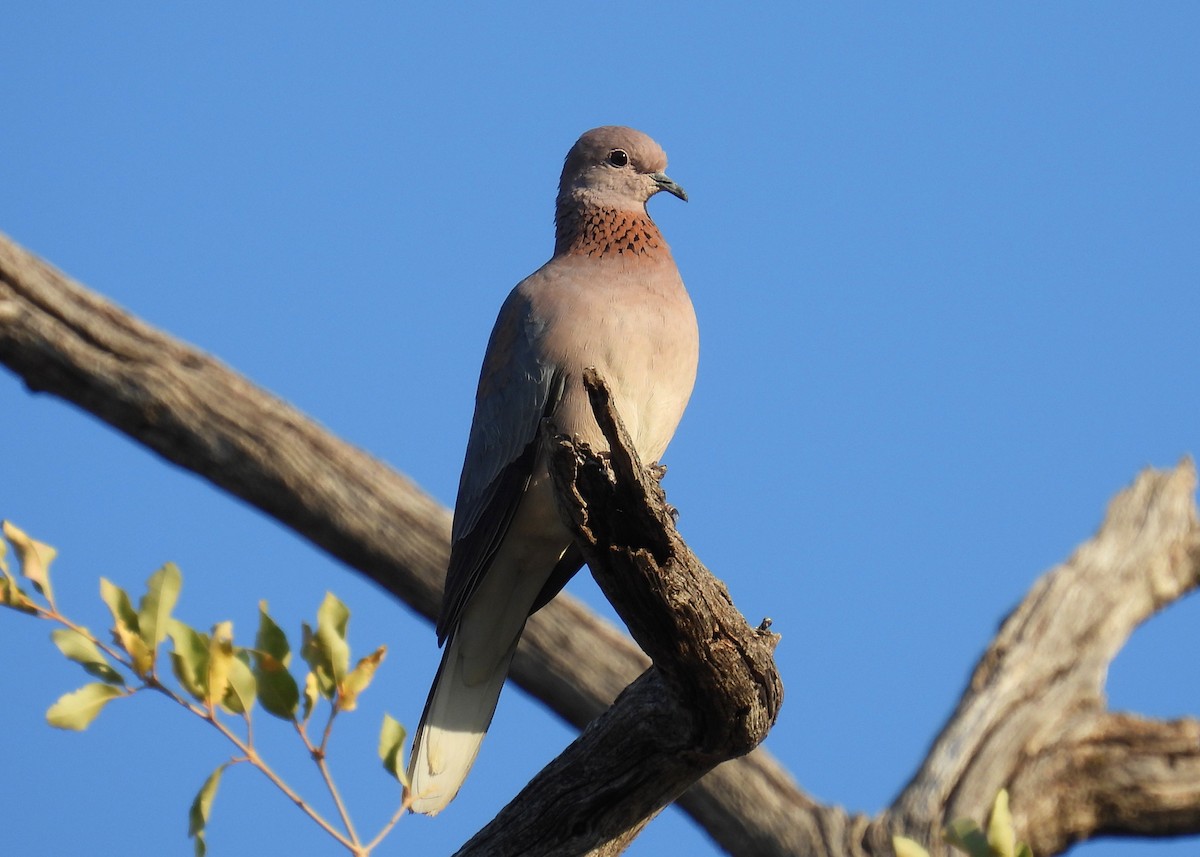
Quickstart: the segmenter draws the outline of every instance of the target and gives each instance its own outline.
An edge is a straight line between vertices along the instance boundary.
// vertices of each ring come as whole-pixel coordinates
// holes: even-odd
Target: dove
[[[608,451],[580,380],[583,369],[594,366],[613,391],[615,406],[643,462],[658,462],[675,432],[692,391],[698,366],[699,338],[696,315],[667,243],[646,209],[649,198],[663,191],[686,201],[686,192],[665,174],[666,154],[648,135],[624,126],[604,126],[585,132],[566,155],[556,201],[554,254],[548,262],[513,288],[501,308],[485,352],[453,520],[451,549],[437,634],[444,652],[415,737],[408,770],[413,811],[433,815],[444,809],[460,790],[490,724],[516,648],[528,617],[547,603],[583,565],[583,559],[557,509],[539,428],[544,419],[598,451]]]

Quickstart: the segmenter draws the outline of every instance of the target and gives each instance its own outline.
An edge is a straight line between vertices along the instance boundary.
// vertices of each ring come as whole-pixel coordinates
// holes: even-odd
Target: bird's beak
[[[684,189],[664,173],[660,171],[650,174],[657,186],[657,190],[666,191],[686,202],[688,198],[687,194]]]

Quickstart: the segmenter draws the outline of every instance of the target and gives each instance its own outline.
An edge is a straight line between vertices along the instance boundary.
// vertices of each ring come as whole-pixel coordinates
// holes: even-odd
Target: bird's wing
[[[475,410],[454,513],[452,544],[441,613],[437,629],[440,644],[455,626],[467,602],[485,574],[506,533],[530,479],[537,454],[541,420],[551,415],[561,398],[565,377],[559,369],[542,359],[539,347],[542,332],[541,323],[533,314],[525,292],[520,285],[506,299],[489,340],[478,387]]]

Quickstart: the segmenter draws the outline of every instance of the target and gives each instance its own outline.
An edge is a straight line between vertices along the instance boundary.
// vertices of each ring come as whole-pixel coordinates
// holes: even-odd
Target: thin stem
[[[335,701],[331,706],[330,714],[322,734],[322,738],[319,750],[321,757],[325,754],[327,745],[330,739],[334,722],[340,710]]]
[[[327,745],[330,737],[333,722],[338,710],[336,704],[332,709],[319,746],[314,746],[304,730],[297,722],[297,730],[306,748],[315,762],[350,838],[355,845],[361,847],[361,843],[355,827],[326,762]]]
[[[383,826],[379,832],[366,846],[366,852],[368,853],[378,846],[410,808],[412,797],[408,789],[405,787],[402,801],[396,812],[387,823]]]
[[[340,843],[356,854],[360,853],[359,842],[349,840],[287,784],[262,758],[255,748],[243,741],[219,720],[202,715],[245,756],[245,758],[294,803],[320,826]],[[185,703],[185,707],[194,711],[191,705]]]

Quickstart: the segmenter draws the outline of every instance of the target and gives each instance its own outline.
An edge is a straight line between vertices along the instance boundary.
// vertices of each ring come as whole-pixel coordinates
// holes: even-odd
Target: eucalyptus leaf
[[[47,722],[53,727],[77,731],[81,731],[87,728],[105,706],[114,699],[126,695],[126,691],[107,683],[92,683],[61,697],[51,706],[46,715]]]
[[[333,670],[329,652],[317,635],[308,624],[302,622],[302,636],[301,655],[310,668],[310,674],[313,678],[316,688],[324,698],[332,700],[336,692],[337,686],[333,676]]]
[[[299,690],[295,680],[288,669],[291,658],[290,645],[285,634],[268,614],[266,602],[260,602],[260,618],[253,659],[254,675],[257,682],[259,701],[268,713],[285,720],[294,720],[299,707]]]
[[[139,615],[134,611],[128,595],[123,589],[102,577],[100,581],[101,598],[108,607],[114,621],[112,632],[115,641],[130,657],[135,673],[140,677],[149,676],[153,663],[152,653],[139,634]]]
[[[173,649],[171,656],[173,671],[181,686],[197,701],[204,702],[207,696],[207,684],[210,640],[207,635],[200,632],[176,619],[171,619],[168,623],[167,632],[172,641]]]
[[[310,671],[306,673],[304,686],[303,701],[304,705],[302,722],[307,723],[313,711],[320,696],[319,681],[314,673]]]
[[[52,640],[62,653],[69,659],[82,665],[88,673],[110,684],[124,686],[122,675],[113,668],[90,636],[70,628],[59,628],[51,633]]]
[[[290,644],[286,635],[269,614],[267,602],[261,601],[259,605],[259,627],[256,635],[255,648],[258,652],[269,655],[286,669],[290,666],[291,654]]]
[[[152,575],[147,582],[147,591],[140,601],[138,613],[138,633],[152,654],[167,635],[172,611],[177,603],[182,583],[181,574],[175,563],[167,563]]]
[[[33,539],[6,519],[2,525],[3,533],[16,552],[21,568],[21,573],[32,582],[37,591],[53,606],[54,598],[49,576],[49,568],[58,551],[51,546]]]
[[[235,714],[247,713],[252,709],[257,695],[257,683],[249,665],[249,654],[243,649],[235,649],[228,673],[228,684],[222,703],[223,707]]]
[[[196,857],[204,857],[206,851],[205,832],[211,812],[212,804],[219,786],[222,775],[230,763],[226,762],[217,767],[204,783],[194,798],[189,810],[189,827],[188,836],[195,839],[194,845]]]
[[[338,699],[338,707],[344,711],[353,711],[357,706],[358,697],[370,684],[373,679],[377,669],[386,654],[386,646],[381,646],[369,655],[361,659],[341,684]]]
[[[214,626],[209,642],[208,655],[208,664],[205,703],[211,707],[222,703],[228,689],[230,672],[233,668],[232,622],[226,621]]]
[[[380,733],[378,752],[385,769],[403,785],[407,787],[409,783],[406,769],[403,764],[402,755],[403,747],[406,736],[406,730],[401,724],[389,715],[385,713]]]
[[[341,684],[349,669],[350,649],[346,637],[350,611],[332,592],[327,592],[318,610],[316,638],[327,653],[333,679],[336,684]]]

